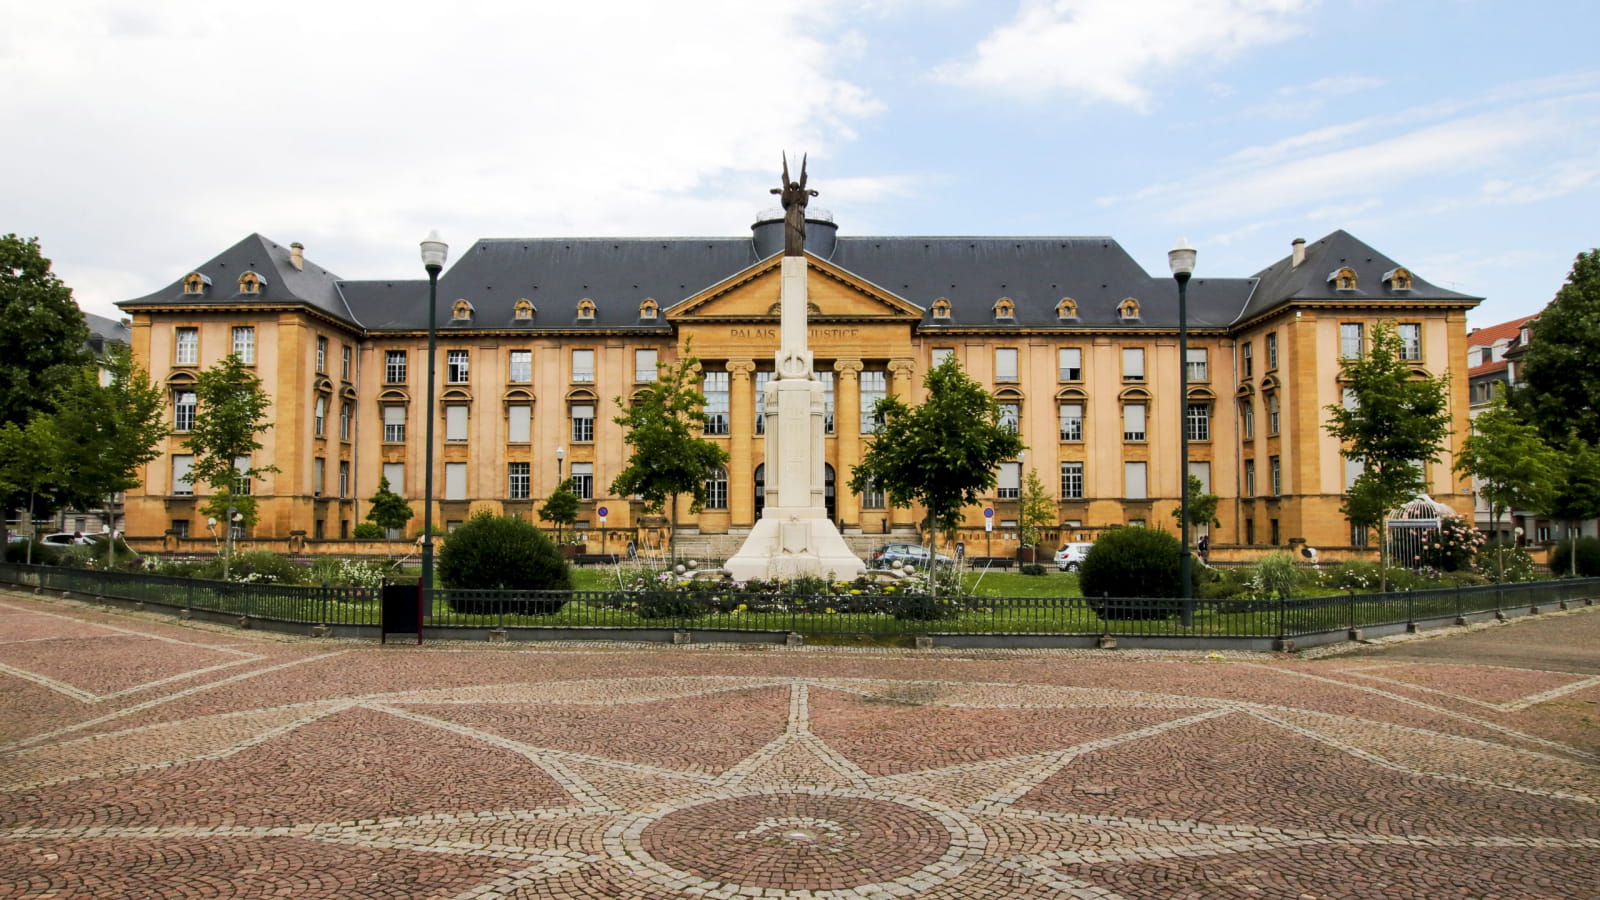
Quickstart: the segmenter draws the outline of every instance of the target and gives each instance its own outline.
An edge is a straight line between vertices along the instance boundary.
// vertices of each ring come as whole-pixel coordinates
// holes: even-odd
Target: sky
[[[845,235],[1111,235],[1152,274],[1167,273],[1166,251],[1184,236],[1199,249],[1196,276],[1248,277],[1290,253],[1290,241],[1345,229],[1430,282],[1487,300],[1468,317],[1476,328],[1538,312],[1564,283],[1575,255],[1600,244],[1600,59],[1593,54],[1593,8],[1579,0],[672,0],[231,3],[209,0],[0,0],[0,173],[0,231],[36,237],[85,310],[114,317],[116,302],[160,290],[250,233],[306,245],[306,257],[345,278],[424,278],[417,242],[436,228],[457,256],[479,237],[746,235],[758,212],[774,207],[782,153],[808,154],[810,183]]]

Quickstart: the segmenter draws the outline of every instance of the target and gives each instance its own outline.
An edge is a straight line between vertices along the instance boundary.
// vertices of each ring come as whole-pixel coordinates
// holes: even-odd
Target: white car
[[[1080,566],[1092,545],[1091,543],[1070,543],[1065,545],[1055,554],[1054,561],[1058,570],[1063,572],[1076,571]]]
[[[91,543],[90,538],[81,534],[61,532],[46,535],[40,539],[40,543],[56,546],[64,546],[76,544],[85,545]]]

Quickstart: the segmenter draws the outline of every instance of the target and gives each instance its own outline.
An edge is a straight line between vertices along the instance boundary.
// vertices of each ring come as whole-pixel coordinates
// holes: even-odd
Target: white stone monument
[[[782,194],[786,225],[785,255],[781,262],[780,301],[780,346],[775,355],[775,372],[765,389],[766,490],[763,514],[737,554],[724,567],[736,579],[820,576],[849,581],[867,568],[845,542],[826,512],[824,492],[824,397],[822,385],[813,372],[813,357],[807,346],[807,263],[804,257],[804,219],[806,202],[817,193],[806,189],[805,161],[799,182],[790,182],[785,158]]]

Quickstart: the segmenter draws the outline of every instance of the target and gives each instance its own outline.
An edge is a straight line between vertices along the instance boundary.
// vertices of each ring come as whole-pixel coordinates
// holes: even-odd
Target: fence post
[[[1406,631],[1409,633],[1416,633],[1418,629],[1415,619],[1415,598],[1414,591],[1409,589],[1406,591],[1407,603],[1407,618]]]

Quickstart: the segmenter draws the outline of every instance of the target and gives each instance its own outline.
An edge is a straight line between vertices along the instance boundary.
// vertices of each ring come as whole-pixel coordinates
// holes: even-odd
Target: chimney
[[[1297,267],[1305,261],[1305,247],[1306,241],[1302,238],[1297,238],[1292,241],[1292,266]]]
[[[303,252],[304,250],[304,245],[298,241],[290,244],[290,252],[289,263],[297,270],[303,270],[304,262]]]

